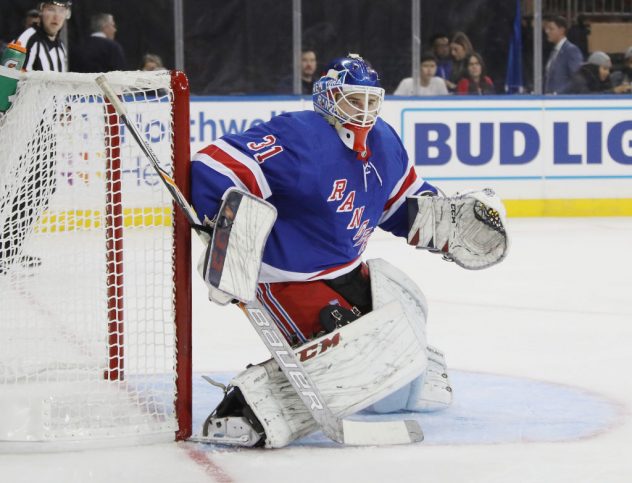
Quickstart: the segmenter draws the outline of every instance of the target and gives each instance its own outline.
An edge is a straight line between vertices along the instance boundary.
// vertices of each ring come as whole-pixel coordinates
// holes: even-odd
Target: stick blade
[[[372,445],[392,445],[409,444],[423,441],[424,437],[423,432],[418,422],[414,420],[376,421],[363,421],[343,420],[344,438],[344,444],[349,445],[361,446]]]

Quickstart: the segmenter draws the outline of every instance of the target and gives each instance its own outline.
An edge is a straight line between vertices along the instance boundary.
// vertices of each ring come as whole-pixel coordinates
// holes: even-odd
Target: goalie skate
[[[228,417],[215,417],[211,414],[204,423],[202,436],[197,436],[189,440],[195,442],[235,446],[254,447],[261,441],[262,434],[257,431],[245,417],[230,416]]]

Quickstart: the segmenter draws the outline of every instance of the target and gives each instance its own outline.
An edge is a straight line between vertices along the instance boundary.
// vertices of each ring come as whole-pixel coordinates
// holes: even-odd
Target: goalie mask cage
[[[65,74],[35,72],[23,75],[10,109],[0,117],[0,451],[49,450],[157,442],[187,438],[191,432],[191,346],[190,229],[147,160],[94,81],[97,74]],[[113,72],[105,76],[127,107],[130,119],[135,122],[183,193],[188,196],[189,130],[188,81],[182,72]]]

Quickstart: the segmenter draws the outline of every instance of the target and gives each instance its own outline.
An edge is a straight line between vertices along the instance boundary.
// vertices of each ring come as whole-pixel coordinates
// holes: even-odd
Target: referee
[[[66,21],[70,16],[71,1],[55,0],[49,0],[40,3],[41,25],[32,27],[23,32],[17,40],[27,49],[27,56],[24,66],[25,71],[46,71],[67,72],[67,53],[64,45],[60,38],[60,33]]]
[[[23,252],[23,248],[33,230],[35,224],[42,214],[48,207],[51,198],[56,191],[57,175],[57,142],[52,122],[45,122],[43,117],[29,144],[33,151],[28,161],[21,156],[17,163],[25,166],[24,174],[19,192],[11,194],[10,201],[0,200],[0,208],[7,207],[10,213],[5,221],[4,226],[0,226],[0,276],[7,274],[15,267],[26,269],[36,268],[42,264],[41,257]],[[67,54],[59,34],[70,15],[71,1],[47,0],[40,3],[41,25],[28,28],[17,40],[26,48],[27,54],[24,66],[25,71],[40,71],[67,72]],[[68,107],[55,102],[52,120],[66,114]]]

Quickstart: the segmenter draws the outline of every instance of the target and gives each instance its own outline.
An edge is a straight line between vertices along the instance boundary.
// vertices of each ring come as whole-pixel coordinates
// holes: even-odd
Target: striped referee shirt
[[[54,40],[51,40],[42,28],[33,28],[31,27],[21,34],[17,40],[27,49],[27,55],[24,66],[25,71],[48,71],[67,72],[66,54],[66,50],[58,34]]]

